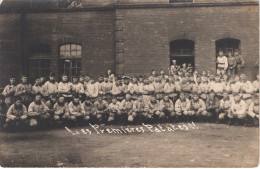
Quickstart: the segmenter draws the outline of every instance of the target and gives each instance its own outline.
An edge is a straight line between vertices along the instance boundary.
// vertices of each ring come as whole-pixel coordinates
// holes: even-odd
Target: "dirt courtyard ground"
[[[255,167],[258,165],[259,137],[259,128],[236,126],[230,126],[222,124],[197,123],[193,125],[184,124],[187,126],[180,124],[173,124],[175,128],[169,124],[161,124],[162,129],[155,125],[147,127],[142,125],[133,126],[132,133],[130,128],[126,129],[119,126],[95,126],[96,130],[90,126],[71,128],[65,128],[31,132],[13,133],[0,132],[0,165],[3,167]],[[111,128],[117,129],[118,134],[112,132]],[[99,129],[104,129],[104,133]]]

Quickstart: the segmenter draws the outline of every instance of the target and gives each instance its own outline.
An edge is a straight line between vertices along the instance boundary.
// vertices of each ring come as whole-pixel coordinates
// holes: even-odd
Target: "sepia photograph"
[[[259,166],[259,0],[254,0],[0,0],[0,168],[30,168],[34,167],[69,168],[220,168],[254,168]]]

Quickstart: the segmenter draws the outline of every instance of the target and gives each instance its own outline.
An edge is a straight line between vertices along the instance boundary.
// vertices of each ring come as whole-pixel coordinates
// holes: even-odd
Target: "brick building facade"
[[[77,73],[90,74],[95,77],[105,74],[108,68],[118,75],[130,75],[149,74],[152,69],[158,70],[162,68],[166,71],[170,64],[170,60],[175,58],[180,63],[186,61],[191,62],[198,71],[204,70],[216,72],[216,50],[220,49],[227,50],[233,50],[239,48],[246,61],[244,72],[252,80],[258,72],[258,67],[256,63],[259,58],[258,1],[246,0],[219,0],[211,1],[193,0],[193,2],[180,2],[164,0],[80,0],[81,7],[60,6],[60,1],[56,0],[23,1],[9,0],[4,0],[0,6],[0,21],[1,25],[0,34],[0,88],[8,82],[8,78],[12,73],[17,77],[22,73],[27,73],[33,78],[47,74],[51,71],[56,73],[57,77],[64,72],[73,75]]]

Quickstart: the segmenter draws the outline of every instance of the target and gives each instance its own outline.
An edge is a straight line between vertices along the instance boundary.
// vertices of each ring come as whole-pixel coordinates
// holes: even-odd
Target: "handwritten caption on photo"
[[[84,129],[71,129],[66,126],[65,127],[66,130],[73,135],[82,135],[101,134],[122,134],[141,133],[149,132],[152,133],[156,133],[169,132],[180,131],[195,130],[199,129],[198,126],[196,126],[194,122],[188,123],[190,122],[186,123],[174,124],[146,124],[142,123],[142,125],[136,126],[129,126],[131,127],[121,126],[120,127],[116,126],[112,127],[108,126],[102,126],[97,124],[93,124],[89,123],[89,126],[91,127]]]

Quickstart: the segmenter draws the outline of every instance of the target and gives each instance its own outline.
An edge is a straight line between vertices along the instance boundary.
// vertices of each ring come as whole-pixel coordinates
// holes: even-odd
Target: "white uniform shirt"
[[[218,64],[217,65],[218,69],[226,70],[228,67],[228,61],[226,57],[227,56],[221,56],[223,57],[218,56],[217,58],[217,62]]]

